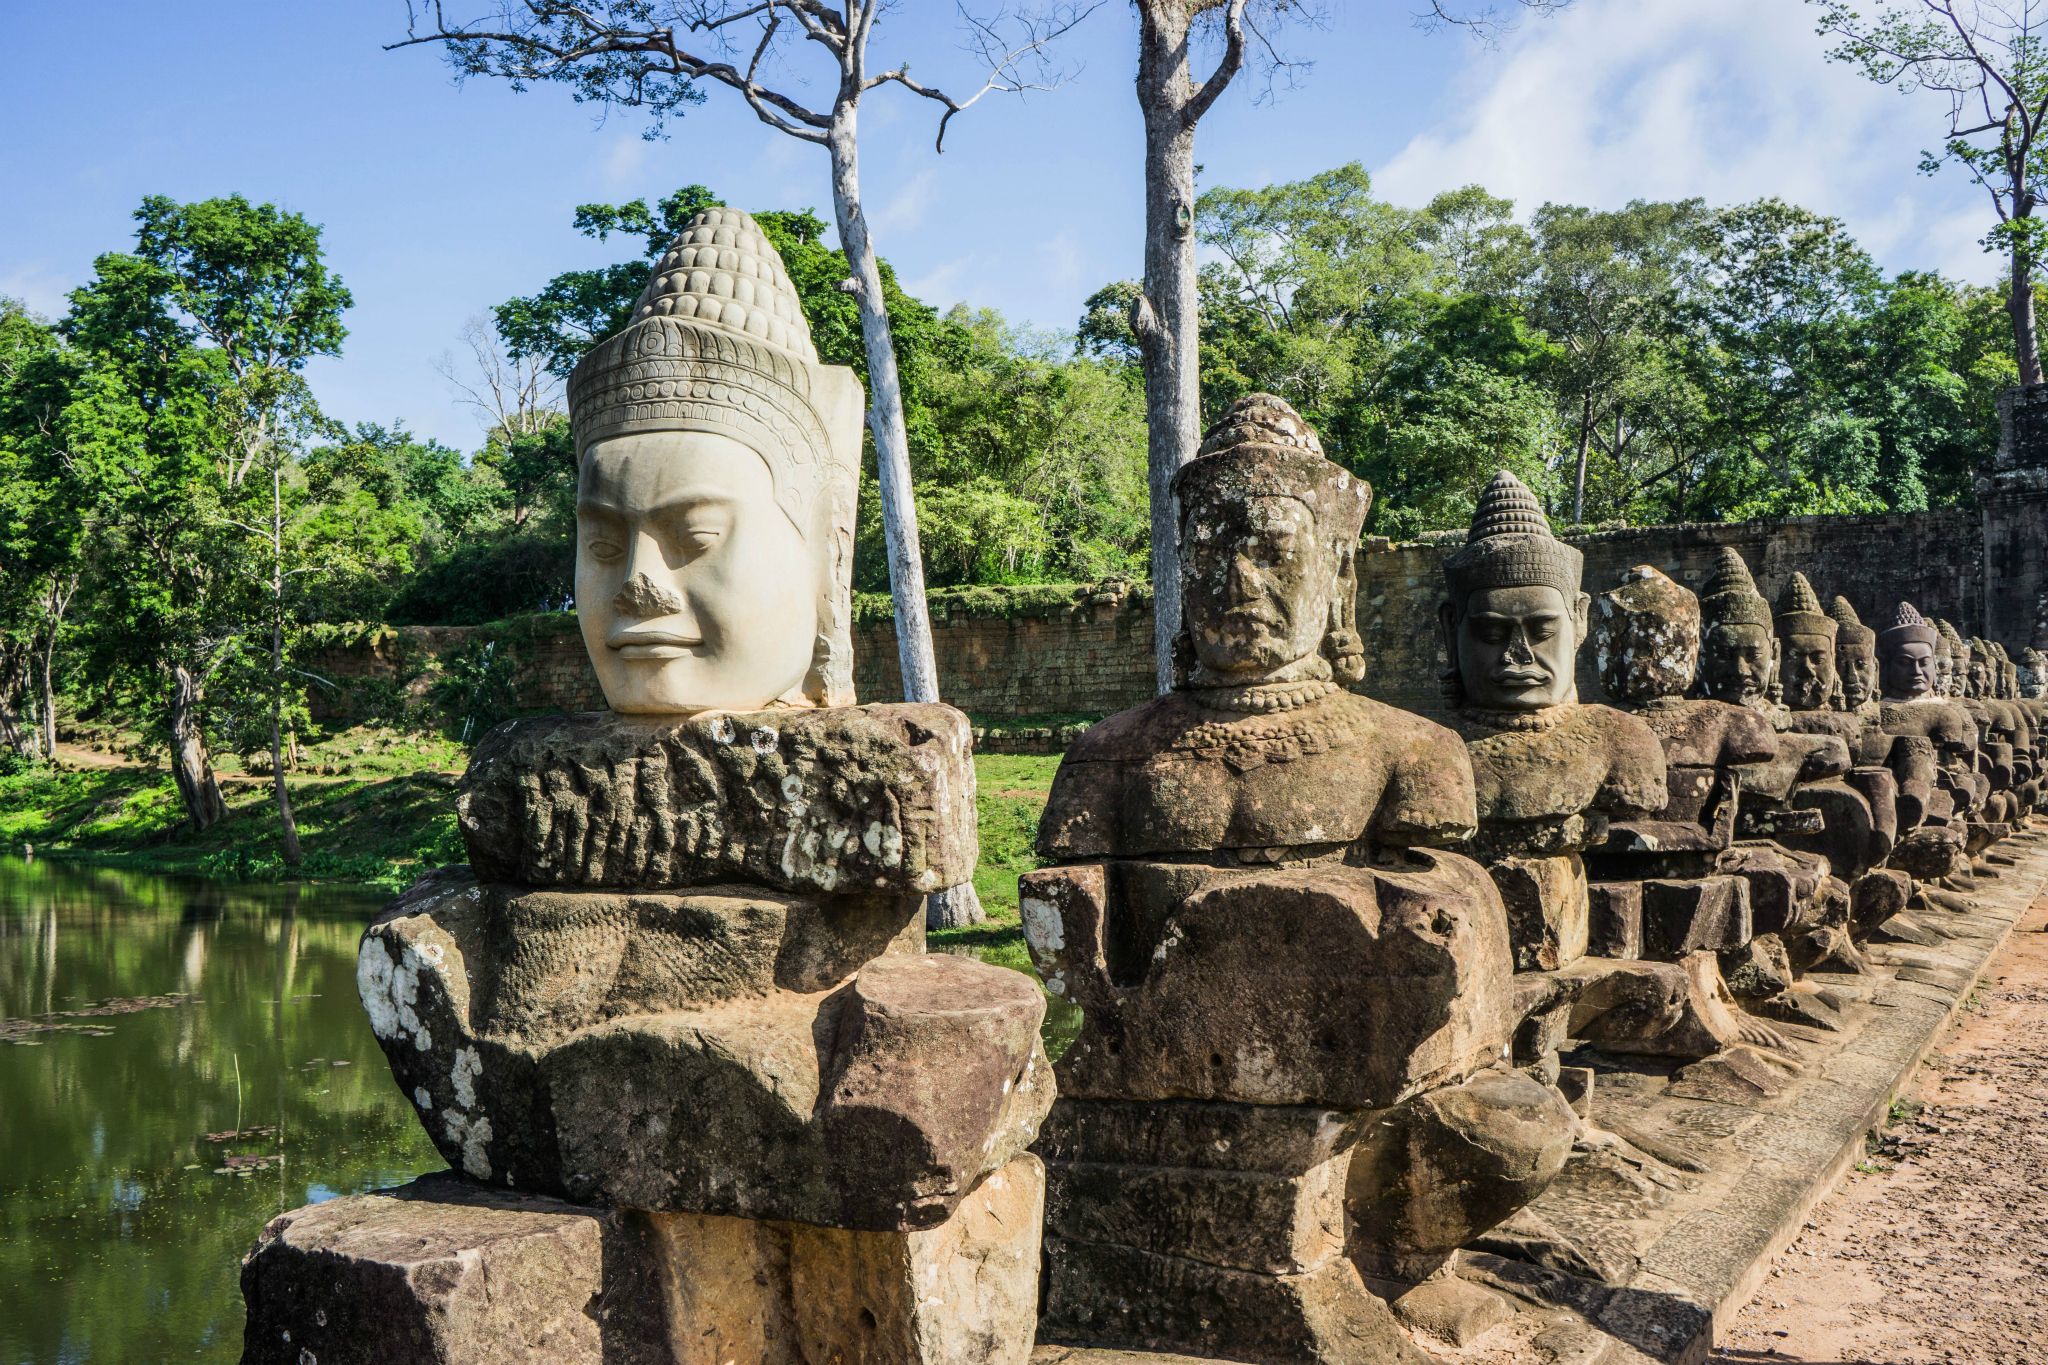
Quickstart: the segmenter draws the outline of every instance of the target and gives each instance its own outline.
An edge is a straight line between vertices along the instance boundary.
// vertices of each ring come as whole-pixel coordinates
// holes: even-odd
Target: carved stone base
[[[873,1233],[691,1214],[638,1214],[483,1188],[454,1175],[429,1176],[399,1189],[312,1206],[274,1219],[243,1264],[246,1365],[556,1365],[804,1365],[832,1361],[927,1365],[1022,1365],[1032,1351],[1045,1172],[1028,1154],[986,1178],[942,1226],[921,1232]]]
[[[1517,971],[1555,970],[1587,955],[1589,939],[1589,907],[1585,867],[1577,854],[1535,858],[1516,857],[1502,858],[1488,866],[1506,909]]]

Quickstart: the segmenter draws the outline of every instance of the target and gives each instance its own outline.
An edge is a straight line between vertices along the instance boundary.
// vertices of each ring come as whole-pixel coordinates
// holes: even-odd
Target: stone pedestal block
[[[1516,968],[1520,971],[1558,969],[1588,954],[1589,912],[1587,882],[1583,863],[1576,853],[1537,858],[1509,857],[1492,863],[1488,866],[1507,912]]]
[[[1589,918],[1588,955],[1625,961],[1643,957],[1644,940],[1642,883],[1637,881],[1593,883],[1589,888]]]
[[[1083,1030],[1058,1065],[1058,1093],[1072,1099],[1211,1099],[1263,1105],[1321,1105],[1346,1111],[1378,1108],[1487,1063],[1508,1041],[1511,962],[1498,896],[1479,865],[1454,854],[1416,851],[1366,869],[1339,863],[1244,868],[1133,860],[1060,866],[1029,873],[1019,881],[1025,932],[1047,988],[1082,1008]]]
[[[694,1214],[637,1214],[488,1189],[451,1175],[430,1176],[398,1189],[304,1208],[274,1220],[244,1263],[245,1365],[678,1365],[819,1365],[1022,1365],[1029,1355],[1037,1300],[1044,1172],[1028,1154],[986,1177],[941,1226],[918,1232],[862,1232]]]
[[[1308,1106],[1258,1106],[1219,1102],[1060,1101],[1047,1120],[1040,1145],[1048,1161],[1047,1285],[1039,1336],[1049,1342],[1275,1361],[1414,1360],[1382,1300],[1369,1293],[1346,1256],[1345,1179],[1362,1117]]]
[[[1653,960],[1678,961],[1695,952],[1737,949],[1753,936],[1748,882],[1736,876],[1719,876],[1686,881],[1656,880],[1643,883],[1643,955]]]

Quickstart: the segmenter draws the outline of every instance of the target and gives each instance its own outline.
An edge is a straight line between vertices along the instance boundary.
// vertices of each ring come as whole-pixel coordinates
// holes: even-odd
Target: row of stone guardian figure
[[[850,372],[819,364],[782,262],[744,213],[701,214],[661,260],[632,322],[583,360],[569,386],[579,465],[577,601],[609,712],[508,722],[478,747],[460,801],[470,866],[433,874],[396,901],[364,936],[358,983],[395,1077],[465,1187],[554,1196],[627,1217],[645,1266],[637,1310],[518,1314],[495,1358],[796,1365],[1022,1365],[1038,1342],[1266,1362],[1425,1362],[1410,1327],[1458,1313],[1452,1255],[1510,1221],[1600,1141],[1593,1069],[1560,1061],[1577,1046],[1768,1075],[1785,1026],[1828,1027],[1833,1006],[1805,974],[1858,970],[1871,934],[1910,937],[2041,798],[2044,660],[1965,640],[1901,603],[1872,629],[1794,575],[1774,611],[1731,551],[1698,597],[1650,567],[1591,599],[1577,550],[1554,537],[1534,496],[1505,472],[1483,494],[1467,543],[1448,557],[1442,619],[1452,726],[1363,697],[1355,556],[1372,496],[1281,399],[1241,400],[1176,477],[1184,609],[1174,691],[1091,728],[1061,762],[1020,902],[1042,989],[1080,1009],[1079,1035],[1054,1065],[1039,1043],[1046,998],[1027,975],[924,950],[922,899],[971,875],[977,856],[968,722],[948,706],[854,704],[847,623],[862,395]],[[248,1361],[466,1360],[416,1284],[367,1311],[361,1283],[296,1261],[286,1214],[247,1262]],[[451,1194],[386,1214],[462,1252]],[[494,1270],[501,1301],[541,1305],[561,1267]],[[1579,702],[1575,665],[1589,637],[1613,707]]]

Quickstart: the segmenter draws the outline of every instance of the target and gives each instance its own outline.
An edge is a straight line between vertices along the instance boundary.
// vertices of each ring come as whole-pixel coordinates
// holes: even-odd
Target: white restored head
[[[588,354],[570,381],[570,406],[579,454],[576,595],[583,638],[610,707],[626,714],[673,714],[851,703],[850,570],[863,395],[850,369],[819,365],[797,299],[778,255],[746,214],[718,208],[699,215],[662,257],[629,325]]]

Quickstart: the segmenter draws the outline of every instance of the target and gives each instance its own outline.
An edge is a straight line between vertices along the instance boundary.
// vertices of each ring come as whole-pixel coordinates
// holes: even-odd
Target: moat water
[[[331,887],[243,886],[0,858],[0,1365],[139,1365],[161,1361],[237,1361],[243,1336],[238,1261],[269,1217],[309,1202],[389,1185],[442,1165],[389,1076],[355,993],[354,965],[357,937],[382,900],[378,893]]]

